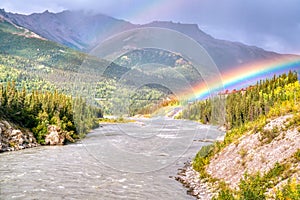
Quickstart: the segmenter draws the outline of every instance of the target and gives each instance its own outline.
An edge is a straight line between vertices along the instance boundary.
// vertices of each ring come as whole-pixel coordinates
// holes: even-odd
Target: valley
[[[0,195],[0,199],[42,199],[49,195],[54,198],[91,199],[100,198],[111,199],[198,199],[300,199],[300,167],[299,163],[300,135],[300,88],[299,84],[300,56],[273,52],[240,43],[216,39],[199,29],[198,25],[159,21],[143,24],[135,24],[104,15],[78,11],[46,12],[27,15],[10,13],[0,9],[0,162]],[[186,50],[182,52],[171,51],[175,49]],[[121,47],[119,52],[112,51]],[[169,48],[156,48],[160,46]]]

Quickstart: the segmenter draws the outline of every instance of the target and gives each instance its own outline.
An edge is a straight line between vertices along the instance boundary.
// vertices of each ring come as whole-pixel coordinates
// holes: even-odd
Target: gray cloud
[[[155,20],[165,20],[178,22],[197,23],[203,30],[217,38],[243,42],[247,44],[254,45],[270,50],[287,53],[296,53],[300,54],[300,0],[288,0],[284,1],[272,0],[247,0],[243,1],[239,0],[191,0],[187,1],[181,0],[155,0],[151,1],[145,0],[121,0],[117,1],[109,0],[41,0],[1,0],[0,7],[4,8],[9,11],[23,13],[41,12],[45,10],[56,12],[68,9],[74,10],[83,9],[105,14],[130,21],[134,23],[146,23]]]

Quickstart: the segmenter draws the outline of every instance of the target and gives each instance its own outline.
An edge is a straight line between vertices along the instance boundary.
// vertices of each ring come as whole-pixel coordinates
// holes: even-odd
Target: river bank
[[[27,148],[30,148],[39,146],[32,132],[31,132],[27,129],[22,129],[13,124],[8,122],[4,120],[0,120],[0,153],[2,152],[11,151],[15,151]]]
[[[36,138],[35,138],[33,133],[28,129],[20,127],[11,122],[9,122],[6,120],[0,120],[0,152],[16,151],[24,149],[29,148],[40,146],[37,142]],[[54,125],[48,125],[47,130],[48,128],[48,133],[45,138],[45,145],[64,145],[66,140],[72,143],[76,141],[68,134],[59,127]],[[115,124],[124,123],[136,122],[134,119],[118,118],[112,116],[112,117],[103,118],[99,120],[99,127],[103,127],[103,125]]]
[[[200,173],[194,170],[192,165],[192,161],[188,160],[189,161],[185,162],[183,167],[178,169],[178,172],[176,177],[175,175],[175,180],[179,182],[185,187],[187,188],[187,194],[188,194],[195,197],[195,198],[204,200],[211,199],[215,196],[217,195],[217,191],[214,188],[212,184],[200,178]],[[212,143],[216,141],[223,141],[225,136],[225,134],[221,135],[216,138],[213,139],[207,138],[195,140],[194,138],[194,142]],[[221,126],[217,127],[217,131],[218,130],[225,133],[227,131],[226,130],[225,126]]]
[[[0,153],[3,152],[12,151],[16,151],[24,149],[29,148],[40,146],[40,145],[37,141],[34,135],[29,129],[25,128],[23,128],[5,120],[0,120]],[[69,136],[69,134],[61,129],[60,127],[53,125],[48,125],[47,130],[47,134],[45,137],[44,145],[61,145],[65,144],[66,139],[67,140],[71,142],[75,142],[75,140]]]
[[[184,167],[180,169],[175,178],[175,180],[180,182],[183,186],[187,188],[187,194],[193,196],[198,199],[204,199],[202,200],[212,199],[213,196],[216,195],[211,184],[201,179],[200,178],[199,173],[193,169],[191,160],[184,163]]]

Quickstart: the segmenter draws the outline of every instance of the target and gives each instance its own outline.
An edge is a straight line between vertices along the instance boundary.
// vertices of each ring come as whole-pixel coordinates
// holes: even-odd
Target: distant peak
[[[49,11],[49,10],[46,10],[42,13],[45,14],[54,14],[50,12]]]
[[[0,9],[0,14],[2,15],[6,15],[6,13],[5,9]]]
[[[161,26],[178,27],[183,27],[195,30],[200,30],[197,24],[185,23],[178,22],[168,21],[154,21],[152,22],[144,25],[149,26]]]
[[[5,10],[4,9],[0,9],[0,16],[3,16],[1,17],[7,20],[6,18],[8,18],[8,16]]]
[[[187,23],[176,22],[168,21],[154,21],[152,22],[141,26],[144,27],[159,27],[172,29],[186,34],[194,38],[197,38],[201,36],[201,37],[212,38],[212,37],[201,30],[197,24]]]

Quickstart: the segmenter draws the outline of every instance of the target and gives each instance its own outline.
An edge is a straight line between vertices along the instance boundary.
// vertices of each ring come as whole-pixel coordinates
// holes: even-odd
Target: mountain
[[[0,81],[1,83],[11,81],[15,81],[18,86],[24,86],[29,90],[35,89],[40,90],[51,90],[60,88],[63,90],[68,90],[65,86],[69,85],[71,80],[76,77],[83,61],[86,60],[93,61],[93,58],[82,52],[70,48],[49,40],[25,28],[19,26],[15,24],[10,20],[0,15]],[[94,62],[100,62],[98,60]]]
[[[220,69],[225,71],[230,68],[254,61],[266,59],[272,59],[276,57],[280,57],[281,55],[274,52],[270,52],[254,46],[248,46],[238,42],[232,42],[224,40],[220,40],[216,39],[209,35],[199,29],[198,25],[194,24],[185,24],[169,22],[162,22],[157,21],[142,26],[145,27],[153,27],[166,28],[174,30],[184,34],[192,38],[197,41],[201,45],[202,45],[209,54]]]
[[[148,27],[157,27],[175,30],[187,35],[195,40],[206,49],[209,54],[213,59],[221,71],[225,71],[232,68],[255,61],[263,60],[267,60],[275,58],[279,58],[283,56],[274,52],[270,52],[254,46],[245,45],[241,43],[215,39],[199,29],[198,25],[194,24],[187,24],[168,22],[160,22],[158,21],[142,25],[135,25],[129,22],[100,14],[93,14],[82,11],[65,11],[58,13],[51,13],[48,11],[41,13],[36,13],[29,15],[25,15],[8,13],[3,10],[0,10],[0,14],[18,25],[26,28],[48,39],[75,49],[87,52],[102,41],[107,38],[113,35],[130,29]]]
[[[7,13],[3,10],[0,10],[0,15],[2,15],[9,19],[14,23],[30,30],[48,39],[56,42],[76,49],[83,50],[88,50],[91,46],[95,45],[97,41],[102,40],[118,32],[130,29],[136,27],[130,23],[107,16],[99,14],[97,15],[92,15],[88,13],[81,11],[73,12],[69,11],[65,11],[56,14],[46,11],[42,13],[35,13],[30,15],[26,15]]]
[[[102,110],[106,113],[111,112],[112,97],[115,97],[114,101],[116,105],[122,107],[122,102],[116,102],[121,98],[113,94],[117,88],[115,79],[120,77],[130,69],[125,67],[90,56],[87,54],[49,40],[25,28],[15,24],[7,17],[0,15],[0,82],[3,87],[12,81],[15,84],[17,89],[22,90],[23,88],[27,91],[32,91],[53,92],[56,90],[65,94],[79,95],[87,98],[90,102],[100,104]],[[128,88],[122,88],[122,94],[129,96],[135,95],[138,100],[139,96],[134,92],[151,97],[148,103],[144,101],[139,105],[131,104],[136,107],[131,113],[135,112],[151,103],[151,98],[158,100],[165,98],[169,94],[169,90],[153,84],[140,88],[140,91],[131,90],[130,92]],[[136,83],[144,83],[145,79],[151,82],[151,78],[156,75],[151,72],[150,76],[147,72],[136,69],[131,71],[135,74],[126,80],[126,84],[133,85],[130,78],[134,78]],[[141,51],[135,55],[131,55],[131,58],[136,58],[137,62],[140,62],[140,55],[145,56],[149,56],[149,60],[153,54]],[[165,73],[169,76],[160,79],[166,82],[172,80],[176,82],[182,77],[174,77],[169,73]],[[179,56],[173,56],[165,62],[170,66]],[[192,78],[195,74],[186,73],[187,80],[200,80],[197,78]],[[156,68],[157,74],[157,78],[162,72],[163,68]],[[170,54],[166,53],[161,56],[162,58],[169,57]],[[100,102],[94,102],[98,99],[105,100]],[[151,71],[154,71],[152,67]]]

